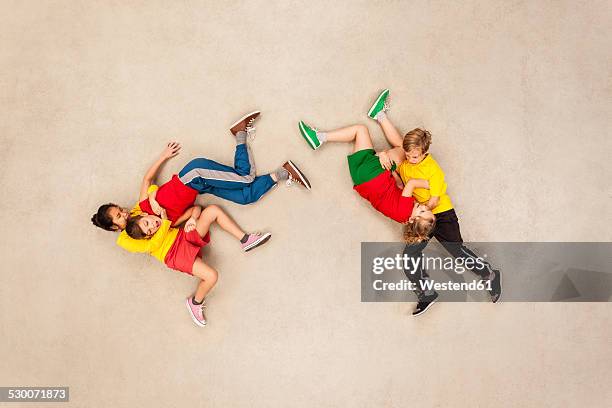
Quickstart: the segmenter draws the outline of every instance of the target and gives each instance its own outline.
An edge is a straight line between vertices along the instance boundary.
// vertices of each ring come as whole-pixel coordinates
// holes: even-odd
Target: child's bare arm
[[[403,142],[403,138],[390,120],[387,117],[380,122],[379,123],[387,140],[392,146],[397,147],[402,147]]]
[[[186,221],[191,220],[189,219],[197,220],[197,219],[201,213],[201,207],[196,205],[196,206],[191,207],[184,212],[172,225],[173,227],[181,224]],[[187,224],[186,223],[185,228],[186,232],[190,232],[187,228]],[[194,221],[194,225],[195,227],[195,223]]]
[[[146,199],[148,190],[156,176],[162,164],[169,159],[177,155],[181,147],[178,142],[169,142],[162,152],[159,157],[151,167],[147,171],[142,181],[140,189],[139,201]]]
[[[429,189],[429,184],[428,180],[422,179],[411,179],[406,182],[406,183],[404,188],[402,192],[402,196],[408,197],[412,196],[414,189],[419,188]]]
[[[440,197],[438,196],[431,196],[429,200],[427,201],[426,206],[431,210],[438,206],[440,199]]]
[[[160,215],[163,208],[161,206],[157,201],[156,198],[157,190],[154,190],[148,194],[148,197],[149,203],[152,209],[155,214]]]

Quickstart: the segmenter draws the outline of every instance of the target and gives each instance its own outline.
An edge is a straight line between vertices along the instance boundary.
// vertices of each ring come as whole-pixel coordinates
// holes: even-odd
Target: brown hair
[[[127,223],[125,230],[128,235],[129,236],[134,239],[143,239],[148,237],[142,230],[138,224],[138,221],[144,217],[143,215],[138,215],[130,218]]]
[[[428,150],[431,144],[431,133],[424,129],[419,128],[415,128],[407,133],[404,137],[403,142],[403,147],[404,151],[408,152],[415,148],[420,148],[423,154],[428,152]]]
[[[105,230],[109,231],[113,231],[117,229],[112,219],[109,214],[109,210],[114,207],[119,207],[113,203],[109,203],[103,205],[99,207],[98,211],[92,216],[91,221],[94,225]]]
[[[426,219],[421,217],[417,217],[416,219],[405,224],[404,233],[404,241],[409,244],[413,244],[421,242],[428,239],[429,235],[433,230],[435,226],[435,219]]]

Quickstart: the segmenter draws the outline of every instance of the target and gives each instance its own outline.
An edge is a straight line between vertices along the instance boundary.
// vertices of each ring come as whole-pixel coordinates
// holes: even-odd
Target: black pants
[[[436,224],[434,230],[430,233],[429,240],[434,236],[452,256],[465,262],[469,258],[474,258],[470,262],[475,266],[471,271],[483,279],[488,279],[493,269],[490,264],[485,261],[481,258],[483,262],[476,262],[477,255],[463,244],[458,219],[454,209],[440,213],[436,215]],[[420,282],[429,278],[427,271],[423,268],[421,263],[418,264],[417,270],[412,270],[412,263],[408,263],[409,267],[403,270],[408,279],[420,288]],[[430,241],[426,240],[419,243],[406,245],[403,253],[411,257],[422,258],[422,252]],[[426,293],[418,289],[415,292],[419,298],[430,293]]]

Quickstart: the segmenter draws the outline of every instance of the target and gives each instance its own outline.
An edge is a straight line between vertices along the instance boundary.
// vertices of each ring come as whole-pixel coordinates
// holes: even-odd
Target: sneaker
[[[238,132],[243,131],[249,132],[249,130],[254,130],[253,125],[254,121],[260,116],[261,112],[259,111],[254,111],[247,114],[242,117],[237,121],[230,127],[230,131],[235,137]]]
[[[439,296],[437,292],[434,292],[434,293],[428,296],[424,296],[420,298],[419,299],[415,309],[411,315],[416,316],[424,313],[429,307],[434,304]]]
[[[272,237],[270,233],[261,234],[263,233],[253,233],[248,235],[248,238],[246,242],[241,244],[244,251],[247,252],[255,248],[264,244]]]
[[[299,129],[301,134],[308,143],[310,147],[314,150],[318,149],[322,145],[316,134],[317,130],[309,126],[302,121],[299,121]]]
[[[293,162],[289,159],[282,167],[289,172],[289,183],[296,182],[304,186],[309,190],[311,189],[311,184],[307,178]]]
[[[386,102],[389,95],[389,89],[384,89],[379,95],[374,103],[371,107],[368,112],[368,116],[373,119],[376,119],[377,114],[382,111],[387,111],[387,106]]]
[[[491,297],[491,302],[496,303],[500,300],[502,292],[502,280],[501,271],[497,270],[492,271],[495,275],[491,280],[491,289],[489,293]]]
[[[193,298],[192,296],[186,299],[186,305],[192,319],[195,324],[201,327],[206,327],[206,318],[204,314],[204,310],[202,310],[206,307],[205,303],[205,299],[200,305],[193,304]]]

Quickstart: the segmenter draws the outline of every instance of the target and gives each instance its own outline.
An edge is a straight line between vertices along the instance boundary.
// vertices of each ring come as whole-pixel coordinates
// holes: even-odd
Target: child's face
[[[148,236],[152,236],[160,227],[162,222],[161,218],[154,215],[147,215],[138,220],[138,225],[143,232]]]
[[[422,150],[421,148],[414,148],[409,151],[405,152],[406,153],[406,157],[409,163],[413,164],[417,164],[421,162],[423,159],[425,155]]]
[[[427,206],[419,203],[415,203],[412,213],[409,219],[410,221],[414,221],[417,218],[421,218],[427,220],[432,220],[432,222],[435,218],[434,214],[431,211]]]
[[[108,214],[111,218],[115,227],[119,230],[124,230],[126,226],[129,215],[129,211],[121,207],[115,206],[108,209]]]

